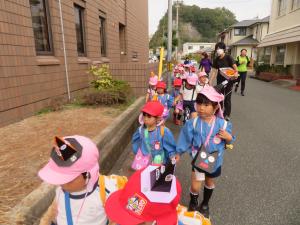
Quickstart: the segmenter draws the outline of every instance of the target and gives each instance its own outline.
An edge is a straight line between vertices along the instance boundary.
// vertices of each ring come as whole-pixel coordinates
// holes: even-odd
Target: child
[[[174,104],[175,104],[173,116],[174,118],[174,122],[176,125],[180,125],[180,121],[182,114],[183,108],[183,104],[181,96],[180,91],[182,84],[182,80],[180,79],[175,79],[173,84],[174,88],[174,89],[172,93],[172,97],[174,98]]]
[[[209,85],[209,83],[208,85],[209,81],[207,73],[203,71],[200,71],[198,74],[199,82],[200,87],[201,85],[201,89],[203,89],[205,86]]]
[[[152,163],[159,164],[163,164],[167,162],[172,158],[175,157],[176,151],[176,146],[174,138],[172,132],[166,127],[159,125],[162,114],[164,110],[163,106],[160,102],[156,101],[152,101],[145,104],[142,109],[142,121],[145,123],[137,129],[132,138],[132,145],[133,151],[136,156],[132,165],[132,168],[136,170],[144,168],[148,165]]]
[[[156,88],[158,96],[158,100],[164,107],[164,109],[162,117],[165,123],[169,116],[169,112],[172,107],[174,102],[174,98],[171,95],[167,94],[166,87],[166,83],[162,81],[159,81],[156,86]]]
[[[110,179],[101,175],[99,177],[99,152],[96,145],[88,138],[76,135],[62,138],[55,137],[55,144],[51,152],[51,158],[47,165],[38,172],[41,179],[50,184],[57,185],[55,202],[53,205],[56,216],[56,222],[60,225],[71,225],[69,224],[83,225],[87,224],[92,225],[107,225],[107,218],[104,209],[105,198],[111,193],[123,187],[128,179],[124,178],[120,180],[119,177],[115,179]]]
[[[180,91],[183,101],[183,110],[186,110],[187,107],[190,113],[191,113],[191,117],[193,118],[197,116],[197,114],[195,110],[194,105],[197,95],[200,91],[201,90],[199,85],[197,85],[198,81],[198,78],[196,74],[192,73],[191,75],[187,76],[187,82],[183,83],[182,87]]]
[[[146,101],[147,102],[153,100],[153,99],[156,94],[156,87],[158,80],[158,76],[153,73],[155,72],[151,72],[150,78],[149,81],[149,86],[147,90]]]
[[[226,144],[230,144],[236,139],[232,135],[232,125],[223,119],[222,111],[220,105],[224,98],[224,95],[218,93],[214,87],[206,86],[198,95],[196,101],[196,109],[199,115],[198,117],[188,121],[182,129],[179,136],[177,147],[177,152],[181,154],[188,150],[193,158],[192,179],[192,183],[190,193],[189,211],[199,210],[205,217],[209,218],[209,208],[208,204],[214,188],[215,188],[214,178],[221,176],[221,169],[223,162],[224,149]],[[198,197],[202,181],[205,181],[202,203],[198,207]],[[198,160],[203,161],[198,164]]]

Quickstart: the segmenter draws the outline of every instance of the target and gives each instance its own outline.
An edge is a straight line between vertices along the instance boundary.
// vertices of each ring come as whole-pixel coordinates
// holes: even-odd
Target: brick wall
[[[67,64],[69,72],[70,90],[74,93],[78,90],[88,87],[88,77],[86,72],[90,64],[103,62],[110,63],[114,67],[120,68],[118,74],[124,69],[122,73],[122,79],[128,80],[134,87],[135,93],[139,94],[144,87],[144,80],[141,76],[148,76],[149,71],[142,72],[143,69],[148,70],[152,65],[147,65],[148,57],[148,12],[147,0],[96,0],[92,1],[74,0],[62,1],[62,7],[64,24],[67,58]],[[51,98],[67,94],[64,58],[58,0],[48,0],[54,52],[52,56],[38,56],[36,53],[29,0],[0,0],[0,126],[28,117],[48,105]],[[74,12],[74,3],[85,8],[84,21],[87,53],[85,57],[78,57],[76,39]],[[101,57],[100,48],[99,13],[99,9],[106,14],[107,57]],[[119,24],[126,25],[126,55],[120,56],[119,30]],[[133,52],[137,53],[138,57],[132,58]]]

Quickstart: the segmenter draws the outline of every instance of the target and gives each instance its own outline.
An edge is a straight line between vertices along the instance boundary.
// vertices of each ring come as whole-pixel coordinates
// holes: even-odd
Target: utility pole
[[[183,4],[183,0],[176,0],[175,4],[176,10],[176,38],[178,42],[177,41],[177,46],[175,48],[175,52],[176,62],[178,59],[178,54],[179,38],[179,7]]]
[[[167,57],[168,81],[168,90],[172,89],[171,88],[171,69],[172,51],[172,28],[173,30],[172,22],[173,24],[172,17],[172,0],[168,0],[168,34]]]

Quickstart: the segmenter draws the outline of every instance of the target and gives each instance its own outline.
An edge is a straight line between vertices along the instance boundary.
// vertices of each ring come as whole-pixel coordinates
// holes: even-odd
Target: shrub
[[[130,85],[125,81],[113,79],[110,73],[108,65],[104,65],[100,66],[93,66],[89,69],[89,73],[93,75],[95,79],[91,83],[92,89],[87,92],[83,97],[83,102],[88,105],[95,105],[104,104],[106,105],[127,103],[132,97],[132,91]]]

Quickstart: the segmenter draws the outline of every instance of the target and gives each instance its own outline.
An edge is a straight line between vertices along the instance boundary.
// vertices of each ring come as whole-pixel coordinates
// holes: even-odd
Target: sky
[[[208,8],[225,7],[230,10],[235,14],[238,21],[248,19],[252,19],[257,16],[260,18],[270,15],[271,7],[271,0],[183,0],[185,5],[196,5],[202,8]],[[168,0],[148,0],[149,30],[149,35],[154,34],[158,27],[159,21],[166,12],[168,7]]]

